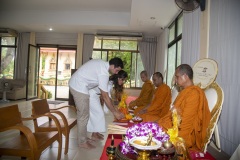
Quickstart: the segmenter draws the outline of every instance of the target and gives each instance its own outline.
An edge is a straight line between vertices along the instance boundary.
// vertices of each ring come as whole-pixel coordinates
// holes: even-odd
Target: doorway
[[[39,84],[40,84],[47,90],[48,94],[48,95],[47,99],[58,100],[68,100],[69,96],[69,91],[68,82],[71,76],[71,69],[75,69],[76,49],[75,47],[63,46],[50,47],[46,47],[42,46],[41,48],[40,46],[40,53],[39,74]]]

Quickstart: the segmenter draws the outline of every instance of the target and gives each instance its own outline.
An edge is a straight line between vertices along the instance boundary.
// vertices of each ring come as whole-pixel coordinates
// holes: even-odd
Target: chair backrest
[[[33,115],[40,115],[50,112],[49,106],[47,100],[45,99],[39,99],[41,100],[32,101],[32,111]]]
[[[211,113],[211,118],[209,126],[207,132],[207,137],[206,135],[203,151],[206,152],[207,146],[210,141],[211,138],[218,121],[220,114],[221,114],[222,106],[224,98],[224,94],[222,88],[215,82],[213,82],[209,87],[204,90],[206,97],[208,101],[209,108]]]
[[[174,84],[171,90],[171,97],[172,95],[171,99],[172,97],[171,102],[171,107],[179,93],[179,87],[175,85]]]
[[[18,105],[13,105],[11,106],[0,108],[0,130],[4,128],[10,127],[13,126],[17,124],[22,124],[21,115],[20,111],[19,113]]]

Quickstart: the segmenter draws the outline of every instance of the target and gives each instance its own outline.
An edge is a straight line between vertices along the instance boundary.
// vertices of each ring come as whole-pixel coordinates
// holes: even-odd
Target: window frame
[[[178,61],[178,56],[179,56],[178,54],[181,54],[181,50],[180,53],[178,53],[179,49],[178,51],[178,45],[179,43],[182,39],[182,32],[178,36],[178,25],[179,19],[181,19],[183,15],[183,12],[181,12],[176,18],[169,26],[169,31],[171,27],[174,26],[174,31],[175,31],[174,35],[174,39],[170,42],[168,42],[168,46],[167,59],[167,74],[165,80],[166,78],[166,82],[168,86],[169,85],[171,87],[172,84],[171,83],[169,84],[167,82],[168,82],[169,66],[169,50],[174,44],[175,46],[175,65],[174,63],[175,68],[176,68],[179,62]],[[170,35],[170,34],[169,32],[168,39]],[[181,61],[180,59],[180,63],[181,65]],[[172,83],[172,79],[171,77],[171,81]],[[181,46],[182,48],[182,45]]]
[[[133,53],[140,54],[139,48],[138,44],[136,44],[137,46],[136,45],[136,50],[129,50],[121,49],[121,42],[124,41],[136,41],[136,43],[137,43],[137,40],[132,40],[120,39],[122,38],[118,39],[115,38],[113,39],[102,38],[100,39],[101,43],[101,47],[99,48],[94,48],[94,45],[93,48],[93,52],[95,51],[100,52],[101,56],[101,60],[103,57],[103,52],[106,52],[107,61],[109,61],[108,56],[109,56],[109,52],[130,52],[131,56],[130,55],[131,59],[131,64],[130,71],[130,75],[128,75],[129,81],[129,88],[132,89],[137,89],[141,88],[141,86],[137,87],[136,88],[137,84],[137,81],[135,81],[134,86],[132,85],[131,80],[131,76],[133,56],[131,55],[135,54]],[[106,40],[111,40],[120,41],[118,42],[119,46],[118,44],[118,49],[103,49],[103,41]],[[135,79],[137,79],[137,76],[139,75],[135,75]],[[136,58],[136,64],[138,59],[139,58]],[[136,74],[138,69],[139,68],[136,68]],[[96,36],[95,39],[97,38]]]
[[[13,48],[14,50],[14,56],[13,54],[14,58],[13,63],[14,61],[13,70],[13,77],[11,78],[7,78],[10,79],[14,79],[15,77],[16,62],[17,48],[17,37],[12,36],[10,37],[14,37],[15,38],[14,43],[14,45],[2,45],[2,38],[9,37],[9,36],[0,36],[0,72],[2,68],[1,69],[2,64],[1,66],[2,62],[2,48]]]

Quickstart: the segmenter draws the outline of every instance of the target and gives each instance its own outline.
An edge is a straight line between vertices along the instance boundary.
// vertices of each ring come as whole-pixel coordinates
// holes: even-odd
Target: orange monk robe
[[[167,85],[163,83],[162,85],[158,86],[158,87],[155,92],[153,99],[150,105],[147,109],[147,112],[139,115],[143,120],[145,122],[151,122],[155,121],[164,116],[167,114],[170,108],[171,100],[171,91],[168,85]]]
[[[139,96],[134,102],[132,105],[129,105],[129,108],[131,108],[135,106],[140,107],[144,107],[150,103],[151,102],[154,91],[154,86],[150,80],[148,80],[143,84],[141,92]]]
[[[208,126],[210,122],[210,118],[211,116],[207,100],[203,91],[199,87],[195,86],[191,86],[182,90],[177,97],[173,105],[177,110],[181,120],[179,127],[178,126],[179,132],[179,137],[181,137],[185,140],[186,144],[189,149],[198,150],[202,150],[207,131]],[[168,114],[159,120],[158,123],[161,126],[166,130],[172,127],[172,114],[169,110]]]

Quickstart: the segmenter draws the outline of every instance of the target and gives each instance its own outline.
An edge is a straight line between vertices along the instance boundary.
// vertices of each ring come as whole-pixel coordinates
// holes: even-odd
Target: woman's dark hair
[[[114,94],[117,100],[121,100],[121,96],[123,92],[124,86],[123,84],[121,85],[118,84],[118,78],[124,79],[128,77],[128,75],[126,71],[122,70],[121,70],[117,73],[119,74],[115,74],[111,76],[110,75],[109,81],[112,81],[113,82],[113,86]]]

